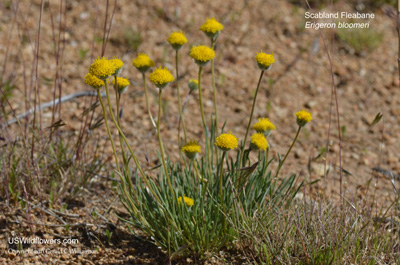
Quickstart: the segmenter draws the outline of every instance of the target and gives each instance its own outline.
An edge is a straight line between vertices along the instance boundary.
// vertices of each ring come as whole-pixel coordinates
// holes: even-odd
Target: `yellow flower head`
[[[109,61],[114,64],[115,70],[115,72],[113,74],[114,76],[119,75],[121,71],[124,64],[120,58],[116,57],[115,57]]]
[[[184,196],[184,200],[183,198],[185,204],[190,207],[194,205],[194,200],[192,198]],[[182,205],[182,198],[180,195],[178,198],[178,204],[181,205]]]
[[[203,66],[209,62],[211,60],[215,58],[215,54],[214,50],[204,45],[199,45],[201,46],[195,46],[191,48],[190,53],[190,57],[192,57],[198,65]]]
[[[301,127],[305,126],[306,124],[312,120],[312,116],[310,112],[303,110],[296,112],[297,122],[297,124]]]
[[[140,72],[144,73],[148,71],[149,69],[155,65],[154,61],[150,59],[148,55],[144,53],[139,53],[139,54],[132,62],[133,66],[137,68]]]
[[[219,37],[217,36],[221,33],[219,32],[224,29],[224,26],[220,23],[219,23],[214,17],[210,19],[208,17],[206,21],[200,28],[200,30],[204,32],[208,37],[212,38]]]
[[[238,147],[238,140],[235,136],[230,133],[225,133],[227,134],[222,134],[216,138],[216,140],[215,145],[225,152],[226,151],[232,150]]]
[[[194,159],[197,155],[197,154],[201,152],[201,148],[197,141],[193,140],[191,140],[183,146],[181,150],[182,150],[189,159]]]
[[[258,132],[258,133],[262,133],[268,137],[271,131],[271,130],[275,130],[276,128],[274,124],[267,118],[260,118],[256,124],[254,124],[252,128]]]
[[[115,69],[115,64],[109,60],[108,60],[103,57],[101,57],[93,62],[89,68],[89,73],[95,76],[100,79],[105,80],[113,74],[115,73],[116,67]]]
[[[160,67],[153,71],[149,76],[150,81],[155,84],[158,88],[162,89],[163,88],[171,82],[173,82],[175,79],[173,75],[171,73],[169,69]]]
[[[198,89],[198,80],[196,79],[190,79],[188,85],[190,89],[191,92],[192,90],[192,92]]]
[[[275,61],[273,54],[267,54],[263,52],[262,53],[262,49],[261,52],[257,54],[255,58],[260,69],[263,70],[268,70]]]
[[[92,87],[92,88],[96,89],[100,89],[105,84],[104,81],[89,73],[85,76],[85,83]]]
[[[179,50],[186,42],[187,44],[187,40],[183,32],[181,31],[179,32],[175,32],[171,33],[169,37],[168,36],[168,41],[172,46],[174,49]]]
[[[118,93],[122,94],[126,92],[127,88],[130,84],[130,80],[122,77],[117,77],[117,86],[114,78],[112,81],[113,85],[115,86],[118,92]]]
[[[256,150],[266,150],[268,147],[268,143],[266,137],[261,133],[256,133],[251,136],[251,145],[250,143],[251,149]]]

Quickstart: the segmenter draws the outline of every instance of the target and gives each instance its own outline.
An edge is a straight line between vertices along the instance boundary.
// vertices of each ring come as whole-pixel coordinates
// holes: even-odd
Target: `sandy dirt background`
[[[132,85],[124,96],[122,124],[127,136],[143,164],[150,167],[158,163],[156,153],[158,143],[147,115],[141,74],[130,64],[139,52],[148,53],[158,66],[164,65],[175,72],[174,52],[166,40],[172,31],[182,30],[189,41],[180,52],[181,97],[185,98],[189,90],[187,83],[189,79],[197,77],[198,67],[189,56],[189,45],[209,44],[209,39],[198,29],[207,17],[214,17],[225,26],[218,40],[216,51],[216,81],[220,128],[226,120],[226,129],[243,139],[259,74],[254,58],[260,50],[274,54],[276,62],[264,77],[257,100],[254,118],[267,117],[278,127],[269,138],[272,154],[285,153],[297,129],[294,113],[304,108],[312,111],[313,119],[302,131],[281,174],[287,175],[293,173],[299,174],[299,180],[321,180],[308,189],[314,194],[327,194],[333,201],[339,197],[339,147],[336,106],[331,104],[332,82],[331,68],[327,54],[326,43],[331,55],[340,116],[344,194],[349,198],[365,195],[367,181],[372,179],[371,186],[378,195],[377,205],[386,205],[393,195],[393,189],[387,174],[374,174],[373,167],[379,167],[396,175],[400,173],[399,132],[400,96],[397,67],[397,42],[393,7],[387,6],[362,12],[373,12],[377,17],[370,22],[370,27],[383,35],[382,40],[376,49],[359,53],[336,36],[332,43],[332,32],[305,29],[305,5],[283,1],[233,1],[139,1],[118,0],[105,53],[107,57],[119,56],[125,64],[121,75],[131,79]],[[106,1],[70,1],[63,2],[66,16],[59,16],[60,1],[45,1],[41,26],[38,72],[41,103],[52,100],[56,68],[62,66],[62,95],[92,90],[82,82],[93,57],[101,56]],[[41,4],[39,0],[20,1],[15,20],[16,1],[0,3],[0,62],[6,62],[2,73],[14,74],[16,87],[10,100],[17,114],[27,110],[23,100],[25,87],[30,87],[30,77]],[[167,152],[173,160],[178,158],[178,145],[177,132],[178,114],[176,84],[172,84],[162,93],[165,106],[162,124],[162,133]],[[82,120],[81,114],[94,98],[81,98],[62,104],[61,118],[66,125],[61,129],[77,134]],[[186,125],[190,138],[203,140],[198,96],[196,92],[189,99],[185,113]],[[112,257],[118,262],[136,259],[137,255],[129,252],[129,248],[135,249],[139,243],[129,242],[127,247],[103,248],[104,257]],[[211,78],[211,66],[204,68],[202,86],[207,120],[213,112]],[[63,58],[58,67],[54,57],[54,38],[59,38],[58,26],[60,19],[65,26]],[[317,155],[327,144],[330,115],[331,131],[326,161],[330,172],[324,179],[324,160]],[[112,156],[111,147],[105,130],[100,128],[92,132],[100,137],[108,157]],[[100,196],[89,187],[86,196],[94,196],[93,202],[86,201],[86,206],[102,208],[107,203],[95,197]],[[333,8],[337,11],[355,12],[354,5],[339,1]],[[153,116],[158,112],[155,87],[150,85]],[[43,127],[50,126],[51,109],[42,110]],[[371,129],[370,124],[380,111],[383,115],[382,120]],[[78,207],[73,211],[88,217],[88,211]],[[130,42],[139,36],[141,40],[136,49]],[[108,20],[114,8],[114,1],[109,2]],[[149,245],[145,245],[143,253],[155,250]],[[97,260],[89,259],[88,263],[102,264]],[[162,260],[153,256],[149,263]],[[83,262],[74,257],[70,262]],[[17,125],[10,130],[19,132]],[[114,195],[108,193],[113,204]],[[52,31],[52,20],[56,27]],[[322,9],[329,12],[329,6]]]

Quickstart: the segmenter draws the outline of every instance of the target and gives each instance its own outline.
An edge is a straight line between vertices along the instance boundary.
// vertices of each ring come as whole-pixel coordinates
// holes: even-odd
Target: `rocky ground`
[[[314,195],[325,194],[334,201],[340,195],[340,174],[343,178],[343,194],[350,198],[366,195],[368,181],[372,179],[370,188],[377,196],[376,205],[387,205],[394,194],[389,177],[392,173],[397,177],[400,172],[399,138],[400,96],[396,58],[398,53],[393,8],[389,6],[371,9],[366,5],[362,12],[373,12],[376,16],[370,23],[370,27],[377,32],[373,38],[383,37],[375,49],[358,51],[335,35],[334,42],[331,31],[304,29],[306,6],[279,0],[263,1],[171,1],[118,0],[105,53],[107,57],[119,56],[125,63],[122,75],[130,78],[133,84],[124,96],[122,126],[141,160],[147,167],[157,164],[156,152],[158,143],[146,111],[141,75],[130,63],[139,51],[148,53],[158,66],[163,65],[174,70],[174,52],[166,41],[172,31],[183,30],[189,42],[180,52],[181,96],[185,98],[188,92],[187,81],[197,76],[197,66],[188,55],[190,45],[210,44],[199,28],[207,17],[216,17],[225,27],[217,42],[216,73],[219,128],[226,121],[226,129],[243,139],[259,75],[254,56],[261,50],[274,54],[276,62],[264,77],[253,117],[268,117],[278,127],[269,138],[272,155],[286,152],[296,132],[295,112],[306,107],[312,112],[313,120],[301,133],[282,173],[298,173],[300,180],[321,180],[309,189]],[[82,198],[95,198],[67,211],[68,216],[43,212],[48,207],[33,203],[34,223],[61,224],[55,215],[73,223],[83,222],[90,225],[79,225],[70,228],[84,249],[97,250],[94,255],[56,255],[57,262],[52,255],[31,258],[2,254],[3,262],[18,264],[22,261],[53,262],[99,264],[105,263],[156,264],[165,264],[165,256],[150,244],[133,240],[113,215],[122,211],[112,192],[102,202],[103,192],[95,191],[102,179],[95,179]],[[82,82],[93,57],[101,56],[106,1],[61,1],[66,7],[66,21],[62,15],[61,20],[65,25],[65,38],[61,73],[63,78],[62,95],[91,90]],[[20,1],[16,20],[14,14],[17,1],[0,4],[0,61],[5,62],[3,73],[13,73],[16,86],[10,101],[17,113],[24,113],[24,89],[30,86],[31,66],[40,11],[40,0]],[[57,64],[55,60],[53,38],[58,38],[59,1],[50,1],[44,5],[41,27],[38,72],[41,103],[52,100]],[[163,92],[164,116],[162,123],[162,133],[167,152],[173,160],[178,158],[178,146],[177,129],[178,115],[176,85],[174,84]],[[52,237],[65,236],[69,233],[58,227],[34,226],[20,220],[25,214],[15,207],[3,205],[0,225],[4,236],[14,231],[24,235],[33,229],[37,233],[45,233]],[[66,124],[63,129],[78,134],[82,119],[81,114],[92,99],[81,98],[62,104],[61,120]],[[189,97],[185,114],[189,137],[202,140],[202,130],[197,93]],[[203,87],[207,119],[213,112],[211,78],[211,69],[209,65],[204,69]],[[353,12],[357,6],[338,1],[335,5],[334,10]],[[105,129],[100,128],[95,130],[105,144],[107,155],[112,156]],[[155,88],[150,85],[153,116],[157,113]],[[241,256],[230,252],[228,263],[242,264]],[[42,111],[44,127],[50,126],[50,109]],[[110,243],[102,232],[107,225],[114,233]],[[339,115],[338,121],[335,96],[332,98],[332,72],[336,91]],[[224,264],[224,252],[209,264]],[[381,121],[371,128],[371,123],[379,112],[383,114]],[[327,145],[329,126],[331,130],[327,155],[318,156]],[[92,209],[96,209],[104,218],[92,216]],[[114,1],[110,1],[108,20],[114,8]],[[341,136],[341,160],[338,127],[339,121]],[[327,53],[328,48],[332,63],[332,68]],[[19,131],[16,125],[12,130]]]

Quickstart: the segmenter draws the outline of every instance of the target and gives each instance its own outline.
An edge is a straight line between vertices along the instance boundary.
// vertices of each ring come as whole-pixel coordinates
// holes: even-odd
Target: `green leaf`
[[[375,117],[373,121],[370,123],[370,127],[367,129],[370,130],[378,123],[379,123],[383,116],[383,115],[380,111]]]

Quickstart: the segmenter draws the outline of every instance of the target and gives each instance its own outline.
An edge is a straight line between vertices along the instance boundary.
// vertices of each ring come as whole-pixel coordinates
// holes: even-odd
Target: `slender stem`
[[[157,194],[156,194],[148,181],[147,177],[144,172],[140,165],[138,158],[135,155],[131,147],[130,146],[126,137],[119,126],[113,114],[113,112],[111,112],[111,116],[114,123],[122,137],[131,155],[133,160],[137,167],[145,183],[152,193],[153,195],[160,204],[161,202],[161,201]],[[111,103],[110,100],[108,88],[106,83],[105,82],[105,86],[107,98],[109,104]]]
[[[162,90],[163,89],[159,88],[159,99],[158,104],[159,110],[158,110],[157,129],[157,135],[158,137],[162,163],[164,170],[168,183],[170,189],[173,195],[175,195],[174,189],[173,189],[171,181],[169,176],[167,167],[165,161],[165,154],[163,145],[160,132],[160,128],[161,112],[161,100]]]
[[[216,88],[215,79],[215,70],[214,72],[215,67],[214,62],[216,60],[212,59],[211,63],[212,79],[213,92],[214,100],[214,105],[215,119],[215,123],[217,134],[219,133],[218,126],[218,119],[217,100]],[[216,160],[217,162],[219,159],[219,150],[217,146],[215,146],[215,150]],[[215,38],[211,38],[211,47],[214,51],[215,49],[215,44],[216,40],[213,39]]]
[[[117,122],[119,127],[121,128],[120,117],[120,93],[118,92],[117,85],[118,87],[117,80],[117,76],[115,76],[115,83],[114,87],[116,99],[117,111]],[[124,163],[125,167],[127,163],[127,160],[123,144],[123,140],[121,135],[119,132],[119,137],[121,149],[122,154]]]
[[[146,102],[147,110],[151,121],[154,128],[156,128],[156,124],[153,117],[151,113],[150,107],[148,94],[146,82],[145,73],[142,73],[143,82],[144,86]]]
[[[198,79],[198,85],[199,95],[200,107],[202,120],[205,131],[207,127],[206,126],[205,117],[203,107],[201,87],[201,80],[202,66],[199,66]]]
[[[206,141],[205,142],[206,147],[209,143],[210,145],[209,147],[208,145],[207,159],[209,167],[209,171],[211,175],[212,170],[211,159],[211,152],[212,148],[211,145],[212,139],[209,139],[208,138],[208,127],[207,129],[205,118],[203,104],[202,98],[201,81],[202,66],[199,66],[198,81],[199,98],[200,104],[201,115],[204,129],[205,137]],[[208,142],[207,139],[209,140]]]
[[[249,131],[252,121],[255,105],[258,92],[261,82],[264,72],[264,70],[262,70],[260,75],[254,98],[253,101],[251,112],[247,128],[245,136],[243,143],[243,144],[239,161],[239,167],[242,163],[243,155],[244,154],[243,150],[246,144],[246,142],[248,135]]]
[[[120,172],[119,164],[118,159],[118,158],[114,142],[112,136],[107,119],[107,116],[105,108],[104,103],[101,96],[100,89],[97,89],[98,97],[102,108],[104,119],[105,124],[108,135],[110,139],[114,155],[116,163],[117,171]]]
[[[218,130],[218,117],[217,104],[216,87],[215,80],[214,63],[215,60],[213,58],[211,61],[212,80],[213,91],[214,101],[215,121],[217,128],[217,132]],[[215,47],[215,42],[213,37],[211,40],[211,47],[214,51]]]
[[[225,212],[226,214],[224,202],[223,189],[223,167],[224,159],[226,155],[226,151],[224,151],[221,159],[219,171],[219,181],[220,195],[221,201],[224,217],[224,232],[225,230]]]
[[[194,160],[193,163],[196,173],[198,176],[202,181],[205,185],[202,190],[202,197],[204,201],[204,199],[205,193],[207,189],[208,184],[208,180],[202,177],[201,176],[201,175],[198,169],[197,165],[198,161],[196,160]]]
[[[193,163],[195,170],[196,173],[198,178],[200,178],[198,179],[204,183],[207,183],[208,181],[207,179],[203,178],[199,172],[199,171],[195,162],[193,162]]]
[[[278,175],[280,170],[286,159],[291,150],[295,143],[298,137],[299,133],[301,129],[301,126],[299,126],[295,137],[290,147],[281,163],[279,164],[275,177],[276,179]]]
[[[180,119],[182,122],[182,126],[184,133],[185,144],[187,141],[187,133],[184,120],[181,104],[180,90],[179,85],[179,80],[178,61],[179,58],[178,55],[178,50],[176,50],[176,78],[177,88],[178,100],[178,104]],[[180,142],[180,134],[179,125],[178,128],[178,142]]]
[[[267,147],[267,148],[264,155],[264,166],[265,168],[268,162],[269,152],[269,147]],[[268,171],[267,172],[267,167],[263,176],[263,178],[264,180],[266,176]]]

